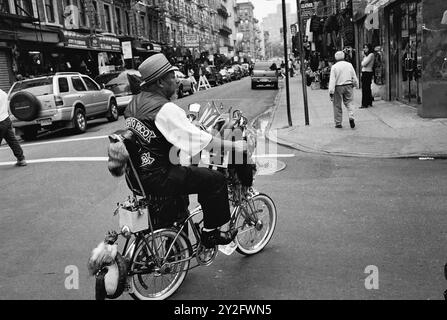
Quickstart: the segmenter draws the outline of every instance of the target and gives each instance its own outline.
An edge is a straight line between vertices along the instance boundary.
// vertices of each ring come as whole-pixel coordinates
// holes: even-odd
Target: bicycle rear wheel
[[[242,254],[247,255],[252,255],[258,253],[265,247],[272,237],[276,225],[277,215],[276,208],[271,198],[264,194],[258,194],[248,200],[248,203],[241,207],[237,213],[237,214],[233,228],[238,228],[238,233],[235,239],[237,246],[237,251]]]
[[[131,277],[130,282],[131,287],[130,294],[134,299],[143,300],[162,300],[167,298],[173,294],[181,285],[188,271],[190,263],[189,259],[192,253],[191,245],[184,233],[178,234],[174,229],[161,229],[145,236],[147,241],[141,241],[136,249],[133,260],[130,264],[130,273]],[[171,245],[173,245],[168,257],[165,257]],[[161,265],[156,263],[158,259],[164,262]]]

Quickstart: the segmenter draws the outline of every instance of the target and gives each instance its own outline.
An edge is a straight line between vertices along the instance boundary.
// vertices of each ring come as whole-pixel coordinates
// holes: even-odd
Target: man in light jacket
[[[344,61],[346,55],[341,50],[335,53],[336,64],[332,65],[329,82],[329,92],[331,100],[333,103],[335,127],[338,128],[342,128],[342,102],[343,102],[348,111],[349,121],[351,129],[355,127],[353,104],[352,105],[353,97],[353,87],[358,87],[358,79],[354,69],[351,63]]]
[[[0,145],[3,139],[5,140],[13,151],[14,155],[17,159],[16,166],[26,166],[27,164],[24,156],[23,151],[14,133],[11,120],[10,119],[8,109],[8,95],[0,88]]]

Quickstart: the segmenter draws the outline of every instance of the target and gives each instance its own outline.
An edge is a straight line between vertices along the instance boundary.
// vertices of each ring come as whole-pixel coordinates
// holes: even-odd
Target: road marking
[[[53,141],[41,142],[35,143],[31,143],[21,144],[22,147],[25,147],[43,145],[50,144],[68,142],[73,142],[89,140],[100,139],[108,138],[108,136],[93,136],[95,137],[76,138],[70,139],[66,139]],[[9,149],[9,146],[3,146],[5,147],[0,147],[0,150]]]
[[[293,157],[296,155],[294,154],[254,154],[253,157],[256,158],[284,158]]]
[[[108,161],[108,157],[62,157],[58,158],[36,159],[26,160],[26,162],[30,164],[33,163],[37,163],[58,162],[103,162]],[[17,162],[15,161],[11,161],[7,162],[0,162],[0,166],[6,166],[13,165]]]

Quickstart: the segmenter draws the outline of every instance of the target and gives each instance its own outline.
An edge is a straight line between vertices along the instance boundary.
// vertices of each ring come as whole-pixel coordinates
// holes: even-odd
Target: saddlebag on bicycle
[[[164,228],[172,226],[174,222],[183,220],[187,218],[189,214],[188,210],[189,202],[189,196],[179,196],[173,198],[167,199],[163,199],[163,196],[158,199],[154,198],[149,201],[149,211],[151,215],[153,224],[155,229]]]

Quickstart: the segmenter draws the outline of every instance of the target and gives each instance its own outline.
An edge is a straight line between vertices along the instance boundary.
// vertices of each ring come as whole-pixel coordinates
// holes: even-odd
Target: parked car
[[[247,76],[251,75],[250,74],[250,70],[249,65],[248,63],[242,63],[241,66],[243,73],[244,77]]]
[[[208,81],[211,86],[215,86],[219,85],[223,83],[222,76],[219,72],[215,66],[209,66],[205,69],[207,70],[206,75],[206,77]]]
[[[88,76],[75,72],[62,72],[49,76],[41,77],[15,82],[10,89],[8,93],[9,107],[12,114],[11,118],[16,134],[21,136],[25,140],[30,140],[35,138],[40,129],[51,129],[63,127],[74,128],[77,132],[81,133],[86,131],[88,119],[106,117],[110,121],[117,121],[119,116],[116,99],[112,91],[104,89]]]
[[[226,68],[222,68],[219,72],[220,73],[222,77],[222,81],[225,83],[230,82],[231,80],[231,76],[227,69]]]
[[[241,78],[241,73],[237,65],[233,65],[233,66],[228,68],[227,70],[230,75],[232,81],[235,80],[240,80]]]
[[[180,71],[176,70],[177,71],[174,71],[178,86],[178,90],[177,94],[178,98],[182,98],[183,97],[185,92],[189,92],[187,93],[192,94],[194,93],[193,84],[190,78],[188,77]]]
[[[108,73],[102,74],[96,77],[95,80],[99,85],[104,85],[105,89],[111,90],[115,95],[118,108],[119,112],[123,112],[126,107],[133,97],[129,81],[128,75],[132,75],[141,78],[141,73],[137,70],[130,69],[126,70]]]
[[[244,77],[242,68],[239,64],[235,64],[231,67],[234,69],[237,76],[236,77],[238,80]]]
[[[264,61],[259,61],[254,64],[253,71],[251,77],[251,88],[254,89],[261,85],[272,85],[274,89],[278,89],[278,81],[279,73],[275,63]]]

